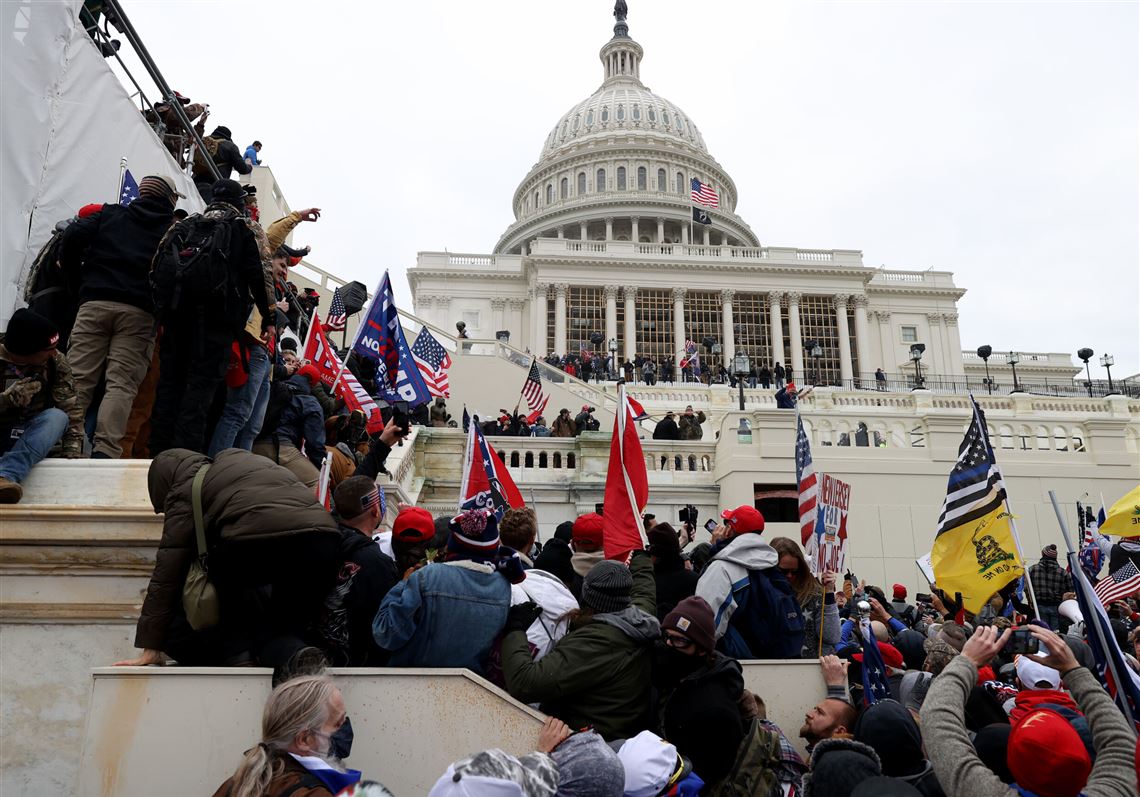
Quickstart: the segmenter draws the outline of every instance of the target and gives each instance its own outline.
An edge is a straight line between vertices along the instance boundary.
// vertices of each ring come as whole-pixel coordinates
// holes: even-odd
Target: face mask
[[[334,733],[329,736],[329,756],[339,759],[346,759],[350,756],[353,740],[353,731],[350,719],[346,717],[343,723]]]
[[[694,672],[702,666],[703,662],[702,658],[696,655],[690,655],[671,647],[659,640],[655,645],[657,654],[655,663],[662,683],[676,683]]]

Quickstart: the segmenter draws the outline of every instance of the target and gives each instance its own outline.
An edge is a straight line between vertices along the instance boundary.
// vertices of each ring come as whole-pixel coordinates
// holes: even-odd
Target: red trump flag
[[[604,498],[603,522],[604,554],[607,559],[624,560],[632,550],[644,548],[647,542],[641,515],[648,501],[648,478],[636,421],[636,412],[626,395],[624,384],[620,384],[617,409],[611,447]]]

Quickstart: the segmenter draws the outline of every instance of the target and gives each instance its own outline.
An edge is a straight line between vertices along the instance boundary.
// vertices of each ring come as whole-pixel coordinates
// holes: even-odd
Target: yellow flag
[[[1125,537],[1135,537],[1140,536],[1140,485],[1139,485],[1114,503],[1107,513],[1105,523],[1099,527],[1098,531],[1102,534],[1110,534]]]
[[[961,592],[964,609],[977,614],[993,594],[1023,574],[1023,568],[1017,556],[1010,523],[1010,515],[1002,502],[997,501],[990,512],[953,528],[944,531],[936,537],[931,556],[937,587],[952,598]]]

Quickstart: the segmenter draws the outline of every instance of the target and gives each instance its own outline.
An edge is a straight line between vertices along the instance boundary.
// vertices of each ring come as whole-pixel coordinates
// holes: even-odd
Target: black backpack
[[[777,567],[750,571],[747,585],[736,591],[734,597],[739,605],[731,617],[729,629],[722,640],[725,653],[739,659],[774,659],[797,658],[801,656],[805,632],[804,617],[790,583]]]
[[[205,214],[194,214],[175,225],[164,239],[164,246],[156,253],[151,272],[153,298],[158,316],[211,306],[231,314],[239,309],[232,300],[237,298],[232,284],[229,257],[233,226],[238,217],[235,211],[210,211]]]

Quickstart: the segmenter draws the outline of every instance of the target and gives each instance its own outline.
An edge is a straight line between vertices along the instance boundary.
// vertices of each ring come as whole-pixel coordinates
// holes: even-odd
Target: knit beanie
[[[615,561],[603,560],[594,566],[584,578],[582,589],[582,602],[597,613],[619,612],[629,607],[631,602],[632,576],[629,570],[623,565]]]
[[[562,540],[568,543],[572,540],[573,521],[564,521],[557,526],[554,535],[555,538]]]
[[[1050,545],[1043,547],[1041,552],[1043,557],[1056,560],[1058,556],[1058,550],[1056,544],[1050,544]]]
[[[550,754],[558,769],[559,780],[558,797],[622,797],[624,790],[625,772],[621,762],[617,755],[596,732],[588,731],[571,735]]]
[[[647,533],[647,537],[649,544],[648,549],[651,555],[671,562],[681,557],[680,543],[676,532],[669,523],[660,523]]]
[[[176,199],[185,196],[177,191],[174,181],[168,177],[160,175],[150,175],[141,180],[138,187],[140,197],[157,197],[167,200],[171,205],[175,204]]]
[[[803,793],[806,797],[849,797],[861,782],[882,775],[880,758],[870,746],[848,739],[826,739],[819,742],[812,751],[809,775],[805,775]]]
[[[683,599],[666,617],[662,624],[662,630],[674,630],[692,641],[700,651],[707,653],[712,651],[716,645],[714,616],[711,608],[705,600],[697,595]]]
[[[1009,736],[1007,762],[1018,785],[1042,797],[1076,797],[1085,786],[1093,765],[1084,744],[1077,732],[1064,717],[1048,708],[1031,712],[1012,729]]]
[[[471,559],[488,561],[494,558],[500,544],[496,517],[490,511],[479,509],[466,511],[452,518],[449,524],[449,534],[447,546],[449,558]]]
[[[58,347],[59,334],[55,324],[45,317],[27,308],[21,308],[14,312],[7,326],[4,343],[5,348],[13,354],[20,356],[28,356]]]
[[[240,210],[244,208],[245,200],[245,194],[240,183],[231,179],[222,178],[214,182],[212,186],[212,203],[224,202],[229,204]]]
[[[974,738],[974,748],[982,762],[1004,783],[1010,784],[1015,781],[1007,763],[1009,738],[1011,731],[1011,726],[1007,723],[996,723],[984,727],[978,731]]]

